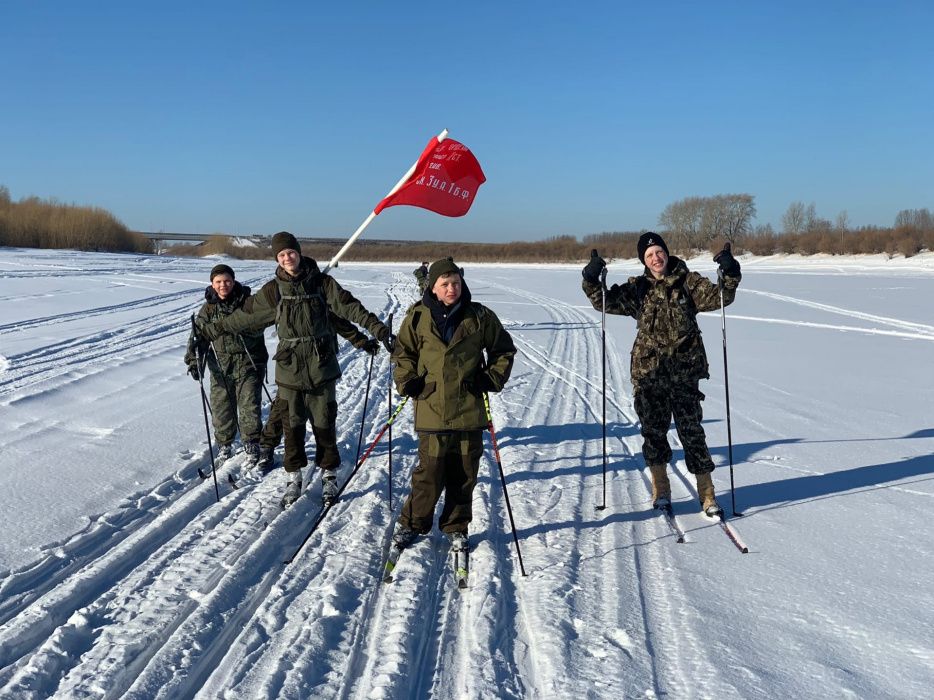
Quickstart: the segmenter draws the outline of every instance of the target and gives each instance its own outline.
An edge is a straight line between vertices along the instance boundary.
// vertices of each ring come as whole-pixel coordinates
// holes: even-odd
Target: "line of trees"
[[[663,234],[672,253],[688,256],[698,251],[717,251],[725,241],[731,241],[737,251],[763,255],[790,253],[809,254],[899,254],[909,257],[925,249],[934,251],[934,216],[927,208],[898,211],[893,227],[851,227],[847,211],[840,212],[833,221],[819,216],[815,203],[791,202],[781,221],[782,231],[777,234],[769,224],[754,226],[756,209],[754,196],[746,193],[688,197],[667,205],[659,217],[659,232]],[[70,248],[92,251],[153,252],[153,242],[131,231],[110,213],[100,208],[68,205],[31,196],[14,203],[8,189],[0,185],[0,246],[47,248]],[[579,262],[588,258],[590,250],[596,248],[606,258],[636,258],[636,244],[641,231],[591,234],[579,239],[573,236],[556,236],[533,242],[488,243],[407,241],[395,242],[361,239],[347,253],[345,260],[403,262],[433,260],[452,254],[463,262]],[[219,233],[199,245],[176,245],[162,251],[174,255],[196,255],[224,254],[244,259],[270,259],[270,245],[237,246],[232,239]],[[319,260],[329,260],[339,247],[334,240],[303,242],[303,252]]]
[[[42,200],[36,197],[29,197],[13,202],[7,187],[0,186],[0,246],[7,246],[117,252],[152,252],[151,241],[140,235],[132,232],[109,212],[99,208],[63,204],[53,200]]]

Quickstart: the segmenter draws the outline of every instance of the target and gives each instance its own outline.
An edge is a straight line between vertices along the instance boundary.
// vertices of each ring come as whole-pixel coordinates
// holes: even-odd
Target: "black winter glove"
[[[496,392],[498,390],[486,373],[480,372],[471,379],[465,380],[463,383],[464,388],[470,393],[475,396],[480,397],[485,393]]]
[[[600,284],[600,276],[606,266],[605,261],[599,255],[594,248],[591,253],[591,259],[584,268],[582,274],[585,280],[594,284]]]
[[[402,388],[402,394],[411,398],[416,398],[421,394],[425,387],[425,378],[421,376],[417,376],[405,382]]]
[[[736,277],[740,275],[740,265],[731,252],[731,244],[726,242],[722,250],[714,256],[713,261],[719,265],[720,270],[724,276]]]
[[[382,342],[387,351],[392,354],[395,348],[396,342],[396,336],[390,332],[390,333],[383,338]]]
[[[201,376],[197,365],[190,365],[188,369],[188,373],[194,381],[200,381]]]
[[[374,338],[370,338],[361,345],[359,349],[363,351],[372,356],[374,356],[378,353],[379,347],[379,341]]]

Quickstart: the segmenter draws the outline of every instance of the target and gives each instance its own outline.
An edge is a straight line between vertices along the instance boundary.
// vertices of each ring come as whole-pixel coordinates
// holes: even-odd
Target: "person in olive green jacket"
[[[672,499],[666,468],[673,454],[666,437],[673,418],[683,448],[687,470],[696,477],[699,500],[706,514],[713,517],[723,513],[716,500],[711,473],[714,469],[702,423],[700,380],[709,377],[707,358],[696,316],[700,312],[718,310],[721,304],[728,305],[733,302],[741,278],[740,265],[731,254],[728,243],[714,259],[720,266],[721,286],[696,272],[689,271],[683,260],[670,255],[664,240],[655,232],[646,232],[637,243],[639,259],[646,266],[643,275],[630,278],[626,283],[603,290],[600,277],[606,263],[593,251],[591,260],[583,271],[583,290],[596,310],[602,310],[605,294],[605,313],[633,316],[637,321],[637,332],[631,355],[631,373],[635,409],[640,419],[644,459],[652,474],[653,504],[656,508],[667,507]]]
[[[208,338],[224,332],[262,328],[275,324],[279,340],[275,355],[278,396],[288,404],[290,438],[296,446],[304,445],[306,421],[311,420],[316,443],[315,464],[322,469],[322,496],[328,501],[337,495],[336,471],[340,463],[336,430],[337,408],[335,384],[341,373],[337,357],[337,340],[329,312],[365,328],[391,351],[393,339],[390,329],[329,275],[321,273],[315,260],[302,255],[298,240],[289,232],[279,232],[272,237],[272,249],[278,263],[274,279],[265,284],[242,309],[199,330]],[[302,468],[308,464],[304,448],[287,452],[284,462],[289,481],[281,504],[286,507],[297,499],[302,489]]]
[[[250,464],[255,464],[259,457],[259,438],[262,425],[261,416],[261,395],[263,378],[268,357],[262,330],[257,332],[227,333],[219,335],[201,351],[211,375],[210,402],[215,438],[219,446],[217,456],[220,463],[233,456],[233,441],[239,429],[242,445]],[[243,306],[250,297],[251,289],[235,281],[234,270],[224,263],[212,268],[210,275],[211,285],[205,289],[205,302],[197,314],[196,323],[205,324],[228,316]],[[197,381],[202,377],[203,367],[199,367],[194,333],[189,338],[185,360],[190,375]]]
[[[483,449],[482,433],[488,424],[483,398],[483,393],[500,391],[509,378],[516,351],[513,341],[492,310],[472,300],[461,271],[450,257],[433,263],[429,269],[428,286],[420,301],[410,307],[400,329],[393,354],[395,384],[401,393],[415,400],[415,429],[419,437],[418,464],[412,474],[411,491],[404,504],[392,539],[399,548],[407,546],[417,535],[430,532],[436,503],[444,492],[444,504],[439,520],[439,528],[448,535],[456,549],[466,548],[467,529],[472,517],[471,502]]]

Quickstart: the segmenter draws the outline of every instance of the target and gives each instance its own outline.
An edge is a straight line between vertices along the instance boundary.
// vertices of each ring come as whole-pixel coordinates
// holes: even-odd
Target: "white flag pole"
[[[375,212],[371,212],[350,238],[339,251],[331,260],[324,269],[322,273],[327,273],[331,269],[336,266],[341,258],[359,237],[376,216]],[[418,163],[417,160],[389,192],[386,197],[390,196],[398,191],[413,174]],[[448,130],[444,129],[437,137],[439,143],[443,141],[448,135]]]

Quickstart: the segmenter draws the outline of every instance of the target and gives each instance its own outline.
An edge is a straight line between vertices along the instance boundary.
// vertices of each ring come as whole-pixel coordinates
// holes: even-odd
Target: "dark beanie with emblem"
[[[235,279],[235,275],[233,269],[229,266],[225,264],[218,264],[211,269],[210,276],[211,282],[217,276],[223,274],[230,275],[231,279]]]
[[[637,247],[638,255],[640,262],[645,263],[644,256],[647,249],[652,246],[658,246],[662,248],[666,255],[670,256],[668,248],[661,236],[653,232],[646,232],[639,237]]]
[[[462,270],[453,261],[453,257],[449,257],[436,261],[429,266],[428,277],[428,290],[432,289],[437,281],[442,275],[450,273],[456,273],[462,275]]]
[[[282,250],[289,249],[294,250],[300,254],[301,250],[298,240],[289,232],[283,231],[275,234],[272,238],[271,244],[274,257],[277,257]]]

